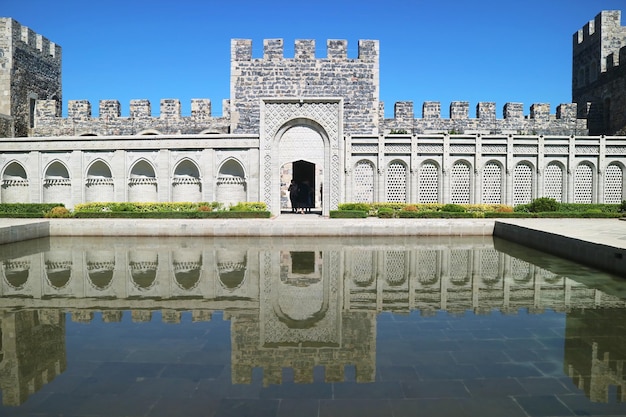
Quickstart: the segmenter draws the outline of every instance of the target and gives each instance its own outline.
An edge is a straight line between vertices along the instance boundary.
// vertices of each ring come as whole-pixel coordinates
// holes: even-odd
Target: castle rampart
[[[122,117],[120,102],[116,100],[101,100],[99,104],[99,117],[93,117],[91,103],[86,100],[72,100],[68,102],[68,118],[62,118],[57,115],[57,102],[52,100],[41,100],[36,103],[36,117],[35,126],[32,130],[32,136],[41,137],[50,136],[105,135],[133,135],[148,131],[159,134],[229,133],[229,100],[223,100],[223,117],[213,117],[211,113],[211,101],[207,99],[191,99],[191,116],[182,116],[180,99],[161,99],[160,104],[160,114],[156,117],[152,117],[152,108],[150,100],[131,100],[129,117]]]
[[[10,94],[0,96],[0,114],[14,118],[13,130],[9,136],[28,136],[29,130],[34,124],[34,105],[36,99],[53,99],[57,101],[57,112],[60,112],[61,94],[61,47],[10,18],[0,18],[0,32],[11,34],[0,38],[0,89]],[[5,124],[4,130],[8,129]]]
[[[470,103],[462,101],[452,102],[449,109],[449,118],[443,119],[441,113],[441,104],[437,102],[425,102],[422,107],[422,118],[414,118],[413,102],[405,101],[394,104],[394,119],[384,119],[380,131],[385,134],[394,133],[411,133],[415,134],[436,133],[468,133],[534,135],[538,134],[561,135],[587,135],[586,120],[577,118],[576,104],[571,103],[558,105],[556,114],[550,114],[550,105],[545,103],[536,103],[531,105],[529,118],[523,115],[523,105],[519,103],[506,103],[503,109],[503,119],[496,119],[496,103],[488,102],[480,102],[476,107],[476,118],[470,118],[469,111]],[[384,114],[384,104],[380,102],[380,115]]]

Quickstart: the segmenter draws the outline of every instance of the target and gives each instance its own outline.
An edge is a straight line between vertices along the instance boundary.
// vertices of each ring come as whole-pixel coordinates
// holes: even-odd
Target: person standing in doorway
[[[288,188],[290,201],[291,205],[292,213],[296,212],[298,208],[298,204],[299,188],[297,184],[293,178]]]
[[[299,213],[304,214],[305,209],[307,209],[310,205],[310,188],[307,181],[303,181],[298,187],[299,191],[298,192],[298,201]]]

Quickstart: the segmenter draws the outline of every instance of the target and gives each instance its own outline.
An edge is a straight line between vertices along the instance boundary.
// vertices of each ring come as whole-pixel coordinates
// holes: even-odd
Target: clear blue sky
[[[325,0],[307,1],[285,0],[109,0],[105,1],[73,0],[0,0],[0,16],[13,18],[63,47],[63,102],[65,114],[68,100],[89,99],[95,117],[100,99],[119,99],[123,116],[127,116],[130,99],[149,99],[157,116],[161,98],[179,98],[185,115],[189,114],[191,98],[211,98],[214,115],[221,115],[222,100],[229,98],[230,38],[253,39],[253,57],[262,57],[263,39],[284,38],[286,56],[292,56],[294,39],[316,39],[318,57],[326,56],[326,39],[347,39],[349,57],[356,57],[359,39],[378,39],[380,43],[380,99],[385,102],[386,116],[391,118],[395,101],[414,101],[416,117],[420,117],[423,101],[441,101],[443,117],[447,117],[450,101],[469,101],[471,118],[479,101],[496,102],[499,118],[505,102],[522,102],[527,114],[532,103],[550,103],[553,114],[558,104],[571,101],[572,35],[602,10],[622,10],[622,25],[626,25],[626,0]]]

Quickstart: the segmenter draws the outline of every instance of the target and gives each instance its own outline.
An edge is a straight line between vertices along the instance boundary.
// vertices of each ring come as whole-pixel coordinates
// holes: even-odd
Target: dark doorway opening
[[[304,208],[305,213],[312,213],[321,214],[321,204],[318,208],[318,203],[321,202],[321,196],[317,186],[316,169],[316,164],[302,160],[292,162],[292,178],[296,183],[300,189],[299,193],[298,202],[299,206]],[[290,210],[283,212],[292,212]]]

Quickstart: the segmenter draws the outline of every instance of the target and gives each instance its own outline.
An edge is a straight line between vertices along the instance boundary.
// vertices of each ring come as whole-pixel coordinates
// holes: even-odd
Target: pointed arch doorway
[[[288,188],[289,188],[292,178],[301,190],[302,184],[306,184],[309,190],[310,199],[307,212],[318,214],[322,214],[323,192],[324,174],[322,165],[303,160],[296,161],[287,163],[281,167],[281,213],[289,213],[294,211],[294,204],[291,200]],[[299,198],[296,207],[302,202]]]
[[[343,194],[340,180],[343,167],[343,141],[338,139],[342,137],[342,99],[338,98],[319,99],[311,98],[295,98],[293,99],[263,99],[261,108],[260,139],[260,166],[261,170],[260,195],[273,215],[278,215],[287,207],[284,203],[289,197],[285,191],[291,180],[291,175],[285,176],[286,166],[291,165],[291,174],[295,163],[296,174],[305,176],[314,183],[316,207],[318,201],[322,216],[327,216],[330,210],[336,209]],[[311,166],[314,174],[311,176]]]

